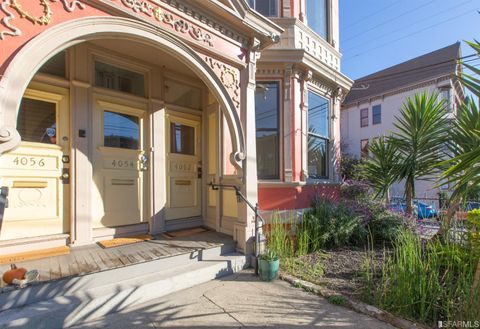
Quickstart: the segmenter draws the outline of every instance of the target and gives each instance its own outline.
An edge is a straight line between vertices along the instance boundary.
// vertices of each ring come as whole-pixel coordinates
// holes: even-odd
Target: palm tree
[[[408,99],[403,105],[399,118],[397,116],[395,125],[396,131],[391,140],[398,149],[398,176],[399,180],[405,180],[406,213],[410,216],[413,212],[413,199],[415,196],[415,181],[419,179],[428,180],[438,169],[437,165],[442,161],[442,152],[444,148],[447,129],[446,108],[446,104],[445,100],[439,99],[436,93],[429,95],[425,92]]]
[[[380,136],[372,141],[369,147],[369,155],[361,167],[362,176],[366,179],[368,184],[376,191],[375,198],[382,198],[387,206],[390,202],[390,188],[397,179],[398,173],[396,163],[398,155],[395,145],[388,139],[384,136]]]

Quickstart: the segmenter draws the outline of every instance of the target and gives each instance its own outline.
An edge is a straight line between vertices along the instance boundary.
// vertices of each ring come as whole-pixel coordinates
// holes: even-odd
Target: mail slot
[[[14,181],[12,187],[13,188],[47,188],[48,186],[48,182],[46,181]]]
[[[175,180],[175,185],[180,185],[187,186],[191,185],[191,180]]]
[[[111,181],[112,185],[118,185],[131,186],[135,184],[135,181],[132,179],[112,179]]]

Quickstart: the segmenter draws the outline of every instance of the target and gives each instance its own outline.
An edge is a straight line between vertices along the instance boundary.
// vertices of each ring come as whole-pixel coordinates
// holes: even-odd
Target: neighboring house
[[[313,195],[320,193],[328,197],[338,197],[339,121],[341,96],[347,93],[352,81],[339,73],[338,0],[259,0],[151,1],[61,0],[57,1],[23,1],[21,6],[15,1],[3,1],[0,15],[0,186],[9,191],[8,206],[0,223],[0,255],[59,246],[80,246],[122,235],[164,232],[203,225],[233,237],[240,252],[251,253],[254,230],[254,215],[244,202],[238,202],[234,190],[228,188],[212,189],[211,183],[237,185],[252,204],[259,203],[262,209],[291,209],[308,207]]]
[[[436,92],[448,102],[449,116],[453,117],[464,96],[464,91],[456,76],[461,67],[456,61],[460,56],[460,42],[451,45],[356,80],[350,92],[342,105],[341,118],[342,153],[359,158],[368,155],[368,145],[373,138],[382,135],[388,135],[395,130],[394,124],[406,99],[424,91],[431,93]],[[438,193],[443,190],[447,191],[449,186],[435,187],[437,183],[430,181],[417,180],[416,185],[416,197],[425,198],[438,198]],[[404,192],[403,184],[397,183],[392,187],[391,194],[395,196],[403,196]]]

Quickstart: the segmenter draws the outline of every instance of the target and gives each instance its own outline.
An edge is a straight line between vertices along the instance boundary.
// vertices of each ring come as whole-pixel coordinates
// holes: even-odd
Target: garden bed
[[[380,268],[385,254],[389,252],[383,248],[378,247],[368,252],[364,249],[356,248],[340,248],[332,250],[317,252],[298,257],[287,261],[283,268],[284,271],[294,276],[325,287],[329,289],[358,300],[362,299],[361,296],[364,291],[363,276],[363,270],[366,265],[367,259],[372,260],[375,267]],[[372,266],[372,262],[367,266]]]

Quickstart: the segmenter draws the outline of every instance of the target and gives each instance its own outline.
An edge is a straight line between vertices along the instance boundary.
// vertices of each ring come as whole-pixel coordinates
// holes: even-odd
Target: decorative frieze
[[[41,10],[42,14],[40,15],[35,15],[31,9],[27,8],[25,4],[18,0],[3,0],[0,7],[6,16],[0,22],[8,29],[0,31],[0,40],[4,40],[6,36],[11,36],[13,37],[22,35],[22,31],[11,22],[15,17],[14,13],[18,14],[19,18],[27,20],[36,25],[48,25],[52,22],[53,13],[51,6],[52,3],[61,2],[64,8],[67,12],[73,12],[76,8],[85,9],[85,4],[78,0],[38,0],[37,7]],[[29,4],[31,7],[31,2]]]
[[[240,83],[239,74],[238,70],[229,66],[210,57],[206,56],[203,58],[206,62],[214,71],[228,91],[237,109],[239,109],[240,105]]]
[[[181,18],[175,18],[173,14],[167,12],[157,5],[152,5],[150,2],[142,0],[119,0],[125,7],[129,8],[136,13],[141,13],[154,19],[159,22],[169,25],[178,32],[189,35],[195,40],[206,43],[211,47],[214,47],[213,37],[209,33]]]

